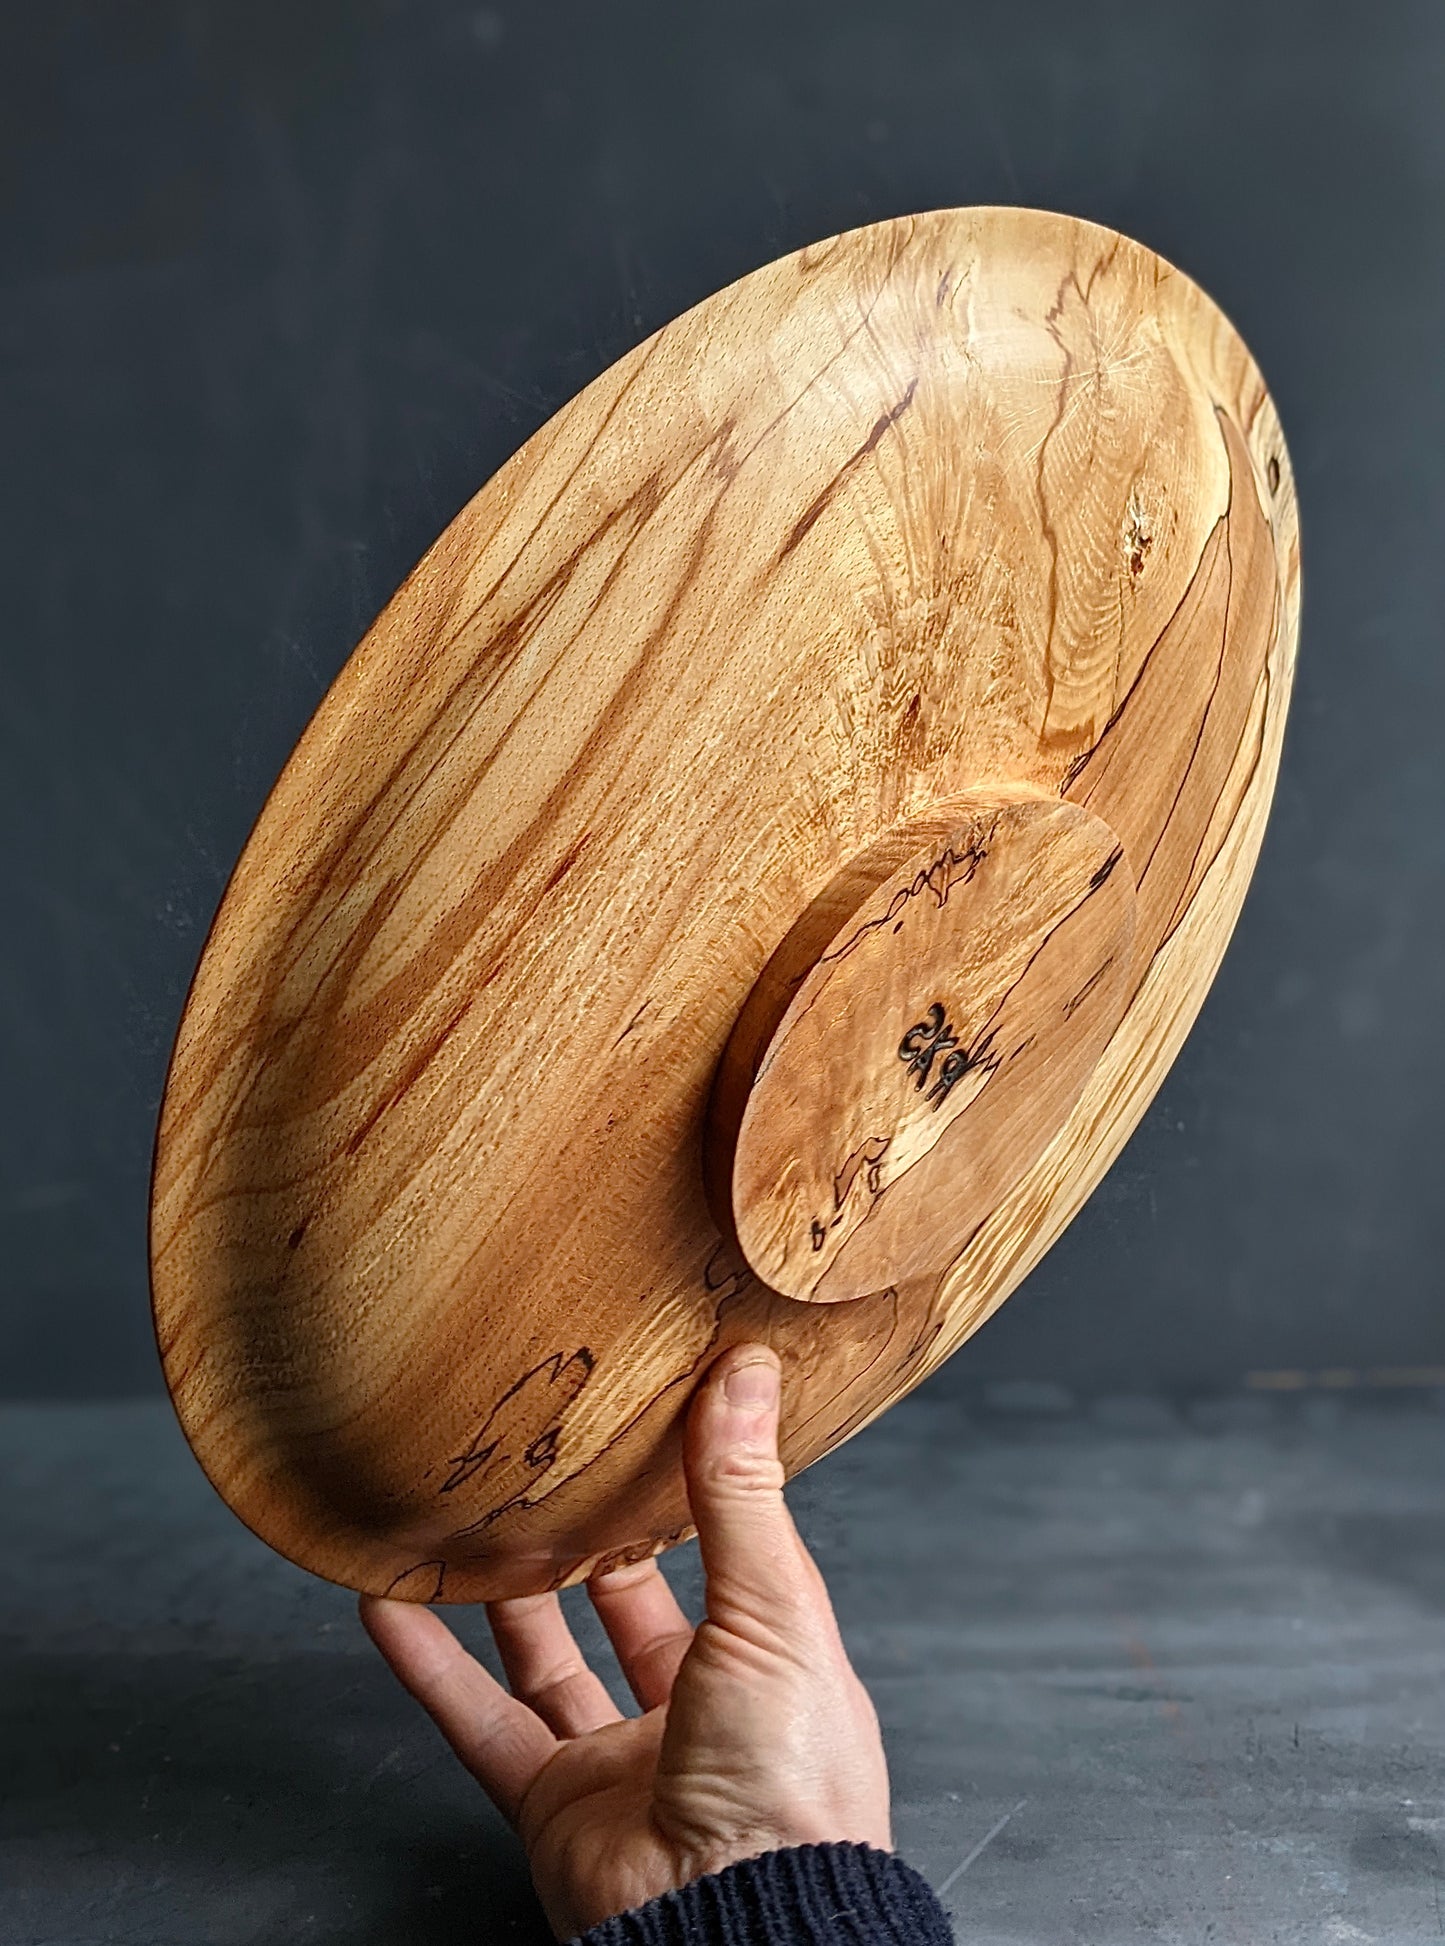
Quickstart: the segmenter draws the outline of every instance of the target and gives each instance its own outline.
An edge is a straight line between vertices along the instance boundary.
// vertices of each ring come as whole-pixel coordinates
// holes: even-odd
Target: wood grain
[[[159,1132],[151,1230],[156,1323],[168,1380],[192,1447],[233,1508],[282,1553],[348,1586],[463,1601],[555,1586],[685,1535],[677,1427],[693,1378],[724,1343],[762,1337],[784,1358],[786,1461],[805,1466],[922,1379],[1004,1300],[1088,1196],[1148,1104],[1206,993],[1249,881],[1276,773],[1298,626],[1298,542],[1291,472],[1272,404],[1240,338],[1198,287],[1137,243],[1066,217],[992,209],[939,212],[858,230],[767,266],[678,319],[584,389],[477,494],[414,571],[334,684],[267,803],[220,908],[179,1032]],[[720,1057],[752,988],[798,919],[878,840],[977,790],[1072,804],[1119,839],[1134,918],[1114,1027],[1054,1137],[1007,1181],[952,1258],[845,1304],[806,1303],[768,1289],[712,1218],[702,1172],[704,1115]]]

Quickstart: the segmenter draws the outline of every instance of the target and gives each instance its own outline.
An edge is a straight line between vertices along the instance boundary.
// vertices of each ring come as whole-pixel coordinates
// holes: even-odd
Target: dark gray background
[[[288,748],[365,625],[428,542],[489,473],[584,382],[674,313],[771,257],[843,227],[926,206],[993,201],[1048,205],[1120,227],[1181,264],[1232,313],[1273,384],[1298,471],[1305,544],[1305,626],[1299,682],[1272,827],[1237,937],[1198,1028],[1130,1148],[1061,1246],[942,1381],[1045,1379],[1079,1392],[1224,1389],[1257,1368],[1410,1366],[1443,1361],[1439,1164],[1442,803],[1442,486],[1445,482],[1445,17],[1436,0],[1347,5],[1012,0],[1010,5],[598,0],[48,4],[2,9],[3,415],[3,881],[0,1390],[19,1395],[129,1393],[159,1386],[145,1305],[144,1210],[154,1114],[184,989],[227,872]]]

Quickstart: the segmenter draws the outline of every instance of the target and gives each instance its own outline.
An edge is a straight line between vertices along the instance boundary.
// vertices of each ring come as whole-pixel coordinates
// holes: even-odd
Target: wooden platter
[[[264,808],[218,913],[180,1028],[159,1129],[151,1225],[155,1319],[169,1387],[196,1455],[237,1514],[283,1554],[347,1586],[422,1600],[484,1600],[557,1586],[687,1535],[677,1430],[694,1378],[725,1343],[767,1339],[785,1363],[784,1456],[802,1468],[920,1382],[999,1306],[1083,1204],[1153,1096],[1210,986],[1254,865],[1276,773],[1297,637],[1299,569],[1293,480],[1273,405],[1239,336],[1199,288],[1148,250],[1098,226],[1036,211],[972,208],[901,219],[840,236],[760,269],[667,326],[581,392],[474,497],[406,581],[331,688]]]

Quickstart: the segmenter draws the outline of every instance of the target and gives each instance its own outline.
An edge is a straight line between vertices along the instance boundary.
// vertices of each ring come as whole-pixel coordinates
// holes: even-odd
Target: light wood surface
[[[936,1368],[1015,1287],[1089,1195],[1151,1099],[1208,989],[1252,870],[1276,773],[1298,626],[1298,544],[1291,472],[1272,403],[1237,333],[1193,283],[1142,247],[1091,225],[1031,211],[944,211],[852,232],[765,267],[678,319],[584,389],[480,491],[413,572],[335,683],[274,790],[219,910],[179,1033],[158,1136],[151,1242],[158,1340],[181,1419],[200,1461],[239,1515],[284,1554],[352,1587],[462,1601],[554,1586],[685,1535],[677,1429],[693,1378],[725,1343],[763,1337],[783,1356],[788,1467],[812,1462]],[[1050,1060],[961,1073],[937,1110],[917,1088],[882,1129],[910,1164],[890,1181],[888,1152],[813,1268],[793,1274],[802,1185],[828,1196],[876,1084],[863,1053],[911,1087],[898,1047],[943,1004],[942,1036],[973,1052],[1027,942],[1045,934],[1101,848],[1121,854],[1054,967],[1005,1005],[1055,1042]],[[788,1145],[764,1097],[827,1053],[778,1005],[765,973],[792,933],[804,982],[847,917],[923,857],[941,823],[965,848],[991,818],[1000,849],[890,956],[820,983],[846,1039]],[[791,1155],[797,1193],[773,1194],[766,1171]],[[869,994],[892,1019],[870,1041]]]

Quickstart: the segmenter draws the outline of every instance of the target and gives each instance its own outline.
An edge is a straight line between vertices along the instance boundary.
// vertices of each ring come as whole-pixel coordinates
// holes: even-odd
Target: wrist
[[[636,1908],[607,1919],[580,1936],[579,1946],[838,1946],[844,1938],[853,1946],[953,1946],[947,1916],[926,1881],[896,1853],[862,1843],[842,1841],[784,1846],[734,1860]]]

